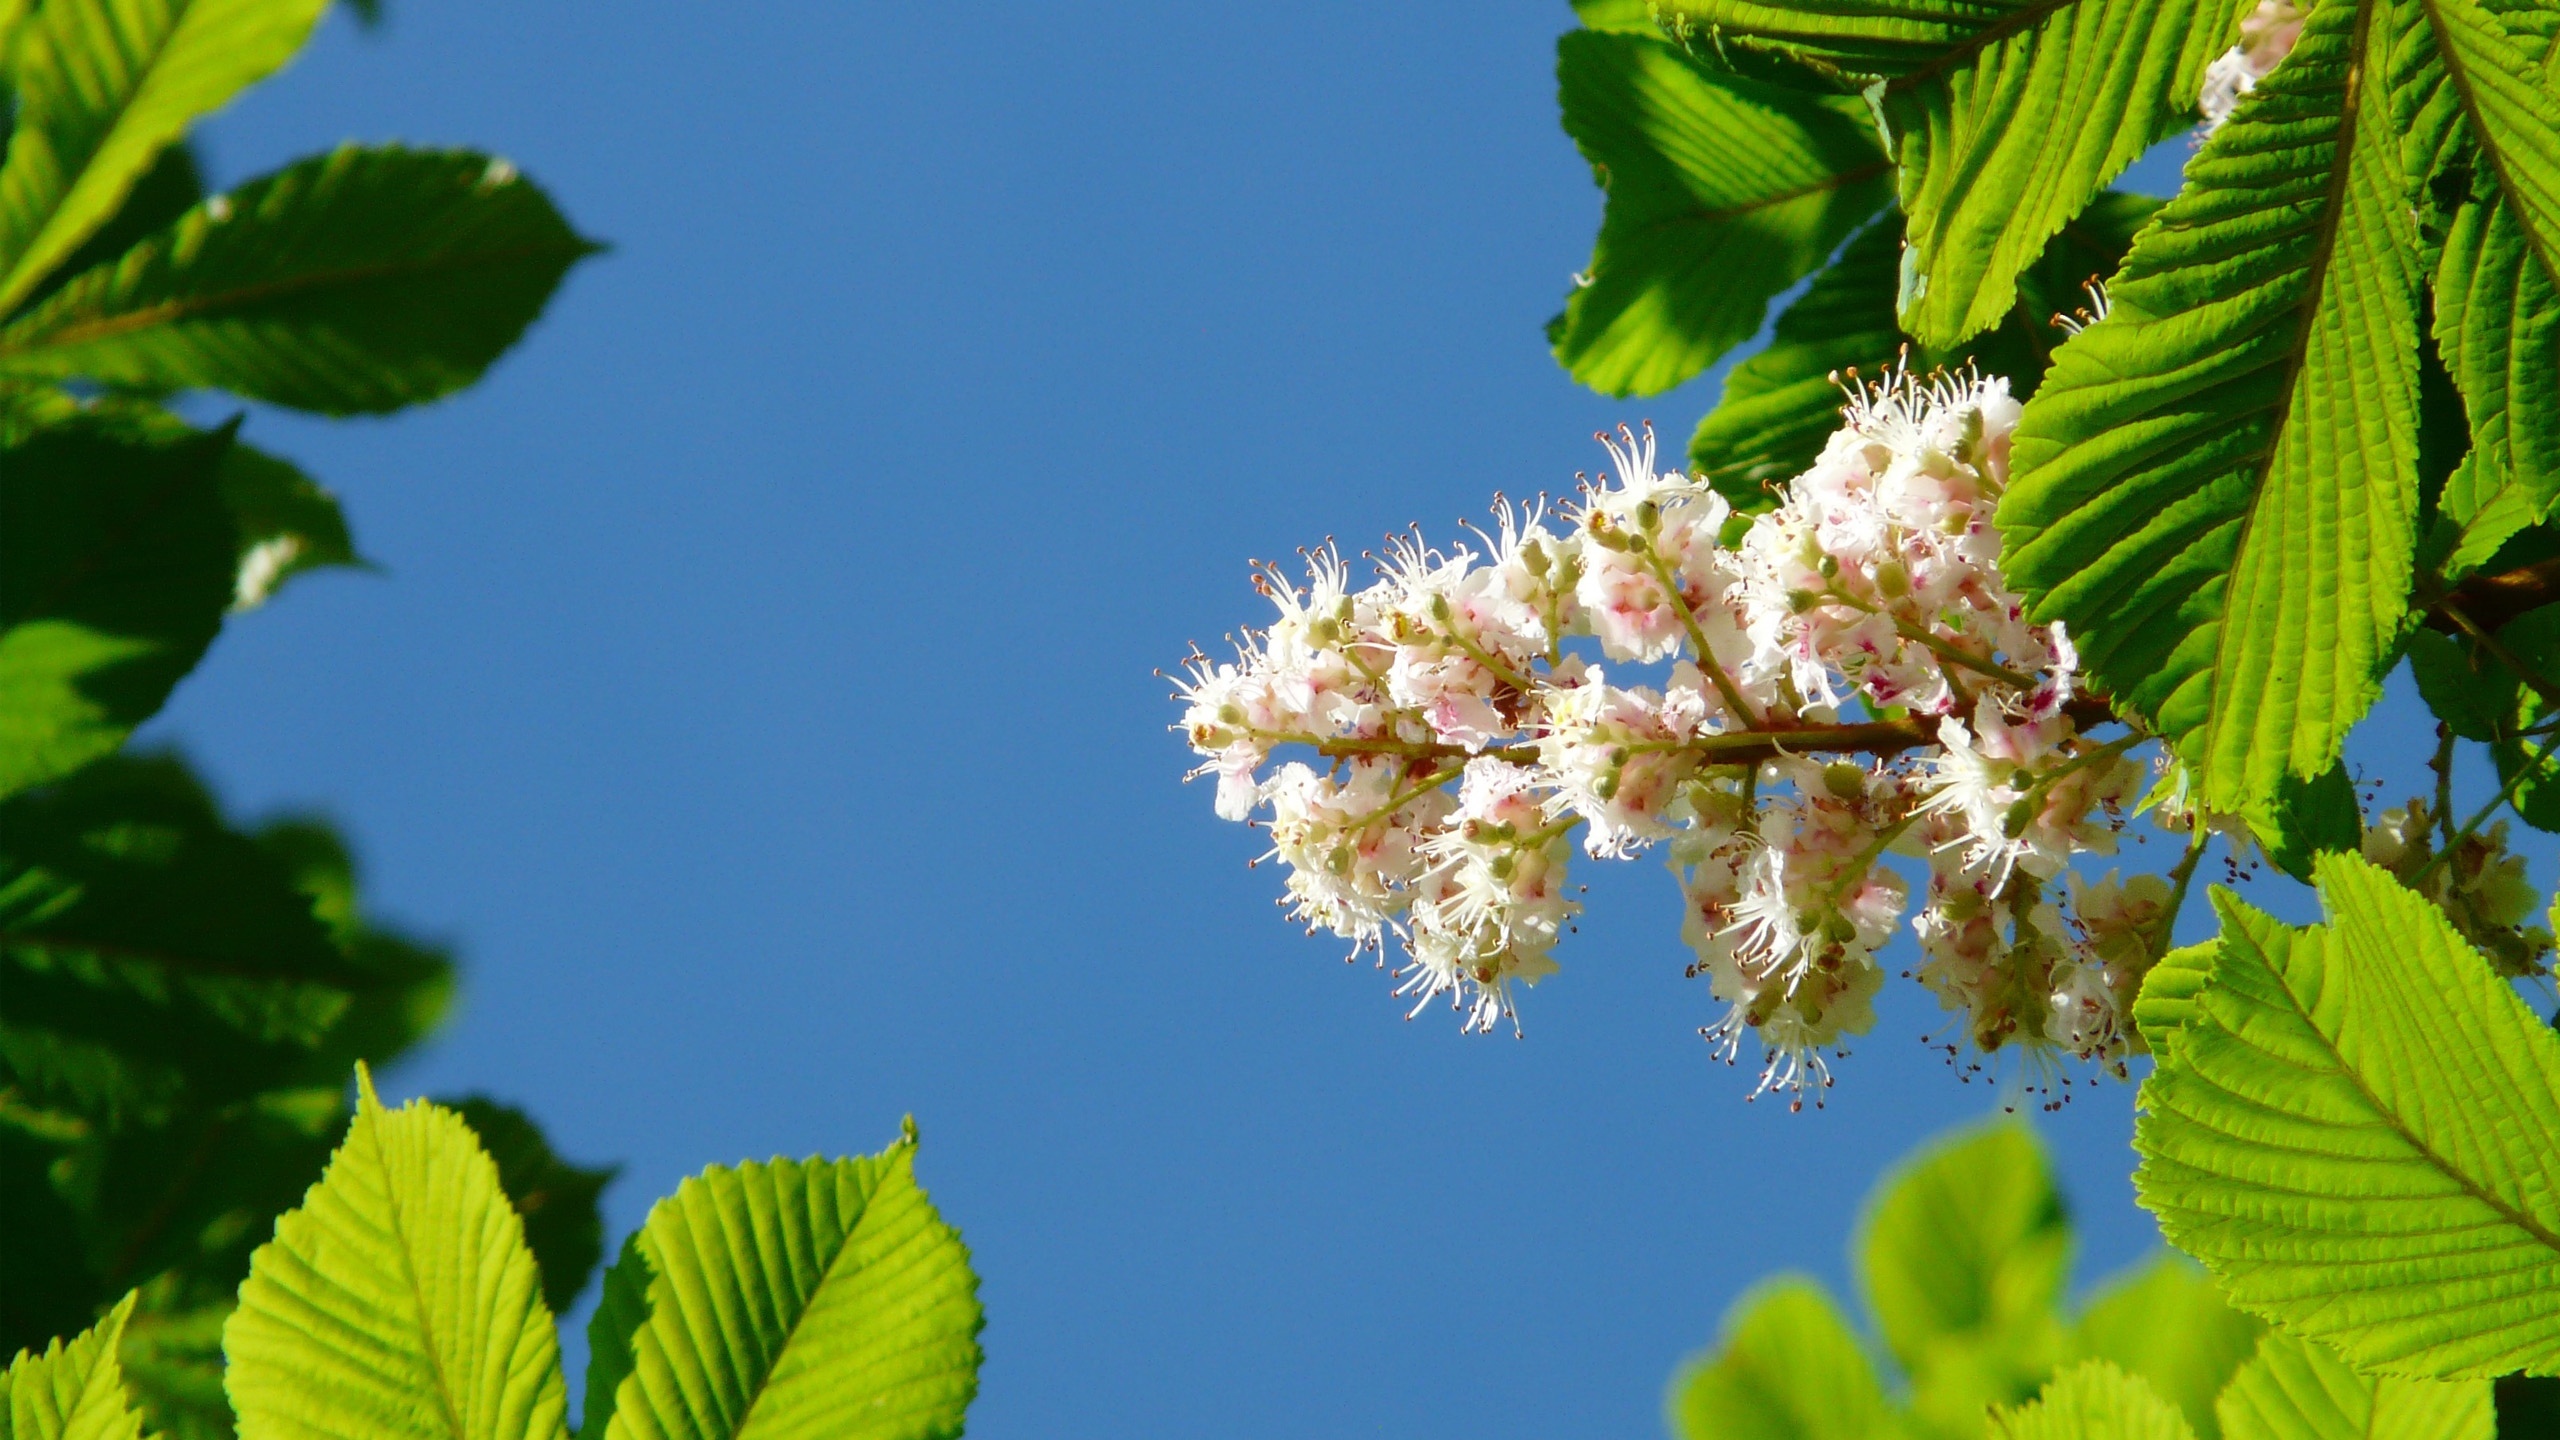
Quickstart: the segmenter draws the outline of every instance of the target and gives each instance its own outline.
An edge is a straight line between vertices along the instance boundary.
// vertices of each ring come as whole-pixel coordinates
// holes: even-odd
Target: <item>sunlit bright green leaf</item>
[[[354,1436],[427,1440],[550,1440],[565,1435],[566,1398],[552,1318],[542,1303],[540,1274],[490,1159],[459,1115],[421,1101],[388,1111],[360,1070],[361,1103],[344,1142],[301,1207],[279,1219],[274,1240],[258,1251],[224,1334],[228,1386],[243,1440],[296,1440]]]
[[[1763,1284],[1732,1306],[1719,1348],[1692,1361],[1674,1378],[1668,1398],[1669,1426],[1678,1440],[1886,1440],[1900,1427],[1861,1341],[1817,1284],[1803,1278],[1783,1277]]]
[[[774,1161],[708,1169],[662,1200],[610,1270],[594,1321],[583,1435],[587,1440],[937,1440],[957,1435],[976,1384],[981,1314],[965,1249],[913,1179],[914,1142],[908,1138],[878,1156],[849,1160]]]
[[[2295,930],[2216,891],[2224,928],[2209,973],[2142,1090],[2137,1191],[2171,1241],[2212,1269],[2235,1304],[2339,1349],[2361,1369],[2451,1379],[2560,1366],[2560,1036],[2556,1038],[2433,906],[2357,856],[2322,856],[2317,877],[2329,924]]]
[[[2338,0],[2315,9],[2292,53],[2187,167],[2188,184],[2137,240],[2111,291],[2112,313],[2063,347],[2013,441],[2013,482],[2000,510],[2004,574],[2028,595],[2037,618],[2067,622],[2085,665],[2119,703],[2150,720],[2196,771],[2207,804],[2230,811],[2334,765],[2347,728],[2368,709],[2395,654],[2412,580],[2417,494],[2417,303],[2413,222],[2388,111],[2358,79],[2381,65],[2376,0]]]

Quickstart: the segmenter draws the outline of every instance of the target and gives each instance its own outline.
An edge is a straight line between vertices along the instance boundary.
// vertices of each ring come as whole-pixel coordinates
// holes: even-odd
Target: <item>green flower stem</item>
[[[1751,707],[1714,655],[1665,558],[1647,542],[1642,551],[1648,566],[1676,609],[1701,670],[1706,673],[1729,708],[1752,730],[1760,730],[1765,723],[1764,717]]]

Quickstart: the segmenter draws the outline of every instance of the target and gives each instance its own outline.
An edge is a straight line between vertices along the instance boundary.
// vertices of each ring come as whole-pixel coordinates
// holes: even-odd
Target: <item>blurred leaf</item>
[[[299,1208],[278,1219],[274,1240],[259,1250],[224,1332],[228,1388],[244,1440],[282,1440],[290,1436],[398,1434],[447,1440],[553,1440],[564,1433],[566,1399],[552,1318],[542,1305],[538,1270],[489,1158],[460,1116],[422,1101],[386,1111],[360,1069],[358,1112],[322,1180]]]
[[[175,759],[117,757],[96,763],[67,780],[0,803],[0,1061],[30,1100],[80,1109],[109,1124],[165,1118],[182,1097],[216,1105],[289,1080],[345,1011],[357,979],[287,874],[250,840],[229,830],[200,786]]]
[[[2028,597],[2033,619],[2067,622],[2089,673],[2125,708],[2147,720],[2193,769],[2205,805],[2230,812],[2276,793],[2283,777],[2317,778],[2336,763],[2345,732],[2369,708],[2398,649],[2413,578],[2418,492],[2418,247],[2398,141],[2367,77],[2387,64],[2390,26],[2367,21],[2380,0],[2342,0],[2314,7],[2292,52],[2186,166],[2186,185],[2137,239],[2110,292],[2111,313],[2063,346],[2013,439],[2013,477],[1998,514],[2004,575]]]
[[[0,1354],[43,1348],[50,1339],[75,1333],[95,1321],[99,1297],[86,1269],[75,1217],[52,1187],[47,1172],[56,1151],[13,1125],[0,1124],[0,1236],[7,1247],[7,1284],[0,1284]]]
[[[231,429],[165,444],[130,443],[87,425],[36,434],[0,451],[0,797],[61,774],[115,748],[135,725],[155,713],[216,634],[235,589],[237,533],[217,488]]]
[[[2316,874],[2329,924],[2302,929],[2285,926],[2216,890],[2223,926],[2210,974],[2141,1090],[2136,1189],[2172,1243],[2205,1262],[2234,1304],[2336,1348],[2367,1372],[2453,1378],[2560,1369],[2560,1192],[2550,1172],[2560,1149],[2560,1043],[2435,907],[2359,857],[2340,853],[2321,857]]]
[[[1799,1277],[1781,1277],[1761,1285],[1738,1301],[1728,1314],[1719,1350],[1691,1361],[1673,1381],[1669,1399],[1669,1426],[1677,1440],[1884,1440],[1899,1425],[1861,1342],[1817,1284]]]
[[[98,380],[150,388],[221,388],[256,399],[329,413],[389,410],[445,394],[472,382],[536,317],[567,268],[596,247],[573,232],[545,196],[504,162],[469,152],[347,146],[208,200],[116,261],[71,279],[58,294],[0,331],[0,374]]]
[[[2177,1408],[2142,1382],[2102,1360],[2088,1360],[2059,1373],[2030,1404],[1994,1412],[1989,1429],[1990,1440],[2189,1440],[2193,1433]]]
[[[2179,1408],[2201,1440],[2216,1440],[2222,1431],[2215,1410],[2216,1397],[2254,1350],[2263,1324],[2227,1305],[2199,1267],[2181,1257],[2165,1254],[2104,1284],[2077,1322],[2070,1347],[2073,1358],[2107,1360],[2142,1381]]]
[[[498,1168],[501,1185],[522,1220],[525,1236],[540,1268],[545,1304],[556,1314],[566,1313],[583,1291],[603,1252],[600,1194],[616,1175],[619,1167],[585,1168],[569,1164],[554,1153],[545,1136],[524,1112],[480,1095],[443,1103],[469,1123]]]
[[[218,482],[222,500],[231,513],[240,541],[232,603],[235,610],[255,609],[291,578],[323,567],[363,567],[336,498],[290,462],[245,445],[235,444],[223,457]]]
[[[1720,403],[1701,422],[1689,446],[1693,469],[1742,510],[1760,510],[1775,503],[1768,489],[1808,470],[1841,421],[1842,391],[1833,375],[1875,377],[1896,361],[1908,343],[1894,318],[1901,250],[1899,225],[1889,216],[1862,231],[1779,317],[1770,345],[1739,362],[1728,374]],[[2019,399],[2033,395],[2062,333],[2051,318],[2085,307],[2084,284],[2114,273],[2135,233],[2161,204],[2148,197],[2111,192],[2101,195],[2048,244],[2042,257],[2017,278],[2019,302],[1994,330],[1973,343],[1946,350],[1912,347],[1909,364],[1917,373],[1975,363],[1983,373],[2008,377]]]
[[[120,1304],[93,1328],[38,1353],[20,1353],[0,1375],[0,1440],[141,1440],[140,1420],[127,1403],[116,1351],[130,1309],[130,1300]]]
[[[2490,1384],[2486,1379],[2457,1382],[2360,1375],[2329,1348],[2279,1332],[2269,1332],[2220,1398],[2218,1408],[2227,1440],[2492,1440],[2497,1431]]]
[[[1773,3],[1769,0],[1675,0],[1682,18],[1786,49],[1878,82],[1867,92],[1879,126],[1893,139],[1901,209],[1910,221],[1899,308],[1903,326],[1930,346],[1950,347],[2005,321],[2018,303],[2016,279],[2075,214],[2156,141],[2190,124],[2206,67],[2233,41],[2245,0],[2158,0],[2145,4],[2052,0],[2034,4],[1984,4],[1974,0],[1893,0],[1889,3]]]
[[[0,315],[14,310],[118,209],[161,152],[199,118],[283,64],[301,47],[326,0],[69,0],[41,5],[15,40],[16,116],[0,178]]]
[[[1585,29],[1657,36],[1662,32],[1655,18],[1654,0],[1573,0],[1573,8],[1577,19]]]
[[[168,226],[205,197],[202,168],[190,143],[182,140],[161,151],[112,216],[90,236],[16,308],[22,310],[57,291],[63,281],[95,265],[113,261],[140,240]]]
[[[592,1326],[583,1437],[587,1440],[941,1440],[959,1435],[982,1355],[975,1338],[983,1323],[965,1248],[914,1181],[912,1136],[879,1155],[851,1160],[776,1161],[708,1169],[659,1202],[608,1273]]]
[[[146,1431],[160,1440],[231,1440],[236,1431],[222,1382],[221,1329],[234,1306],[228,1296],[189,1303],[183,1300],[159,1301],[154,1292],[174,1288],[159,1283],[142,1291],[121,1345],[121,1359],[132,1396],[143,1413]]]
[[[1890,166],[1856,97],[1812,94],[1712,69],[1663,39],[1586,30],[1561,37],[1558,72],[1564,123],[1608,195],[1586,283],[1573,293],[1551,334],[1557,359],[1578,381],[1612,395],[1655,394],[1685,380],[1758,330],[1771,300],[1818,266],[1890,196]]]
[[[2072,1232],[2040,1145],[2027,1126],[2010,1120],[1963,1132],[1927,1147],[1885,1181],[1868,1217],[1859,1249],[1868,1307],[1889,1350],[1911,1374],[1913,1405],[1925,1421],[1947,1433],[1960,1434],[1977,1424],[1985,1406],[2022,1400],[2051,1369],[2063,1339],[2056,1311],[2068,1276]]]

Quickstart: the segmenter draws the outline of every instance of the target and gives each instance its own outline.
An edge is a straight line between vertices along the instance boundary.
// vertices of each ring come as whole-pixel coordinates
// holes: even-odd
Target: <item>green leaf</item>
[[[96,1317],[100,1299],[84,1264],[75,1217],[53,1188],[47,1173],[55,1149],[14,1124],[0,1124],[0,1236],[7,1237],[7,1284],[0,1286],[0,1355],[44,1347],[51,1339],[80,1329]],[[0,1118],[20,1118],[0,1108]]]
[[[1690,445],[1692,467],[1740,509],[1755,511],[1775,503],[1767,489],[1807,470],[1841,422],[1842,390],[1833,375],[1876,375],[1897,360],[1907,345],[1894,317],[1901,249],[1897,225],[1887,218],[1863,230],[1778,318],[1770,345],[1741,361],[1728,373],[1719,406],[1701,422]],[[2006,376],[2021,399],[2034,393],[2062,335],[2051,317],[2084,305],[2083,285],[2113,273],[2138,229],[2159,208],[2156,199],[2112,192],[2101,196],[2049,243],[2039,262],[2018,277],[2019,303],[1992,333],[1948,351],[1918,347],[1908,362],[1919,371],[1975,364],[1984,373]]]
[[[345,1012],[360,981],[284,871],[249,839],[229,830],[202,787],[173,759],[120,757],[92,765],[68,780],[0,802],[0,1063],[36,1103],[66,1103],[113,1124],[164,1117],[183,1096],[218,1105],[293,1078]]]
[[[1691,1361],[1674,1379],[1668,1398],[1668,1425],[1678,1440],[1882,1440],[1900,1427],[1862,1344],[1818,1284],[1800,1277],[1779,1277],[1746,1294],[1728,1313],[1719,1350]]]
[[[159,154],[200,117],[219,108],[241,89],[277,69],[301,47],[326,0],[87,0],[41,6],[14,41],[17,112],[0,178],[0,314],[12,311],[119,207]]]
[[[0,450],[0,797],[68,771],[118,746],[133,727],[154,713],[211,642],[236,589],[237,531],[218,491],[230,430],[165,444],[136,444],[84,426],[39,434]]]
[[[140,1419],[126,1402],[116,1350],[132,1304],[129,1299],[115,1307],[98,1325],[67,1342],[57,1341],[40,1354],[21,1352],[0,1375],[0,1440],[140,1440]]]
[[[2560,1364],[2560,1043],[2434,907],[2356,855],[2327,855],[2316,873],[2329,924],[2295,930],[2216,890],[2223,928],[2209,978],[2141,1091],[2136,1192],[2172,1242],[2212,1270],[2234,1304],[2341,1350],[2360,1370],[2451,1379],[2560,1369]]]
[[[2227,1440],[2491,1440],[2497,1434],[2490,1383],[2484,1379],[2458,1382],[2361,1375],[2328,1347],[2271,1331],[2221,1396],[2218,1407]]]
[[[2013,440],[2013,482],[1999,512],[2005,576],[2029,596],[2036,619],[2065,621],[2097,682],[2177,747],[2211,808],[2232,811],[2277,792],[2283,776],[2318,777],[2336,762],[2345,732],[2369,707],[2395,654],[2411,587],[2418,485],[2416,239],[2390,119],[2357,77],[2380,64],[2387,39],[2370,21],[2379,0],[2339,0],[2314,9],[2293,51],[2187,167],[2187,185],[2137,240],[2110,293],[2112,313],[2064,346]]]
[[[0,331],[0,375],[94,380],[155,389],[218,388],[284,405],[337,414],[395,409],[467,386],[523,333],[571,265],[597,247],[574,233],[544,194],[506,163],[474,152],[347,147],[295,165],[203,203],[111,264],[97,265]]]
[[[490,1159],[460,1116],[421,1100],[387,1111],[360,1068],[358,1110],[345,1141],[302,1206],[279,1219],[274,1240],[258,1251],[224,1334],[228,1389],[243,1440],[289,1440],[293,1437],[433,1437],[437,1440],[544,1440],[565,1435],[566,1398],[552,1318],[542,1305],[540,1274]]]
[[[146,1430],[158,1440],[231,1440],[237,1431],[222,1382],[221,1329],[234,1307],[229,1296],[155,1309],[152,1293],[164,1287],[156,1283],[144,1291],[119,1350],[129,1389],[143,1416]]]
[[[1914,1407],[1932,1424],[1952,1434],[1978,1422],[1984,1406],[2024,1399],[2051,1367],[2062,1338],[2055,1311],[2068,1278],[2071,1230],[2041,1147],[2025,1124],[2006,1121],[1959,1133],[1922,1150],[1883,1183],[1864,1226],[1858,1249],[1866,1301],[1887,1347],[1912,1375]]]
[[[2354,786],[2343,764],[2334,764],[2314,780],[2306,781],[2288,772],[2278,778],[2272,794],[2254,797],[2240,810],[2262,852],[2284,873],[2306,883],[2312,879],[2314,858],[2324,851],[2356,849],[2362,840],[2363,821]]]
[[[708,1169],[659,1203],[608,1274],[592,1327],[584,1435],[589,1440],[875,1440],[957,1436],[975,1387],[982,1317],[965,1249],[914,1181],[912,1136],[876,1156],[850,1160],[774,1161]]]
[[[2071,219],[2154,142],[2190,124],[2206,68],[2233,40],[2243,0],[2007,0],[1888,0],[1884,3],[1679,0],[1682,17],[1800,54],[1852,74],[1877,77],[1867,96],[1895,151],[1901,208],[1910,220],[1898,305],[1903,326],[1926,344],[1945,349],[2005,321],[2020,302],[2017,280]]]
[[[2202,1271],[2181,1257],[2165,1254],[2103,1285],[2077,1323],[2070,1346],[2072,1357],[2107,1360],[2143,1381],[2178,1407],[2201,1440],[2216,1440],[2221,1433],[2214,1402],[2235,1371],[2251,1356],[2263,1327],[2258,1321],[2226,1305]]]
[[[556,1314],[568,1311],[583,1290],[602,1255],[601,1193],[617,1174],[619,1167],[585,1168],[569,1164],[553,1151],[543,1133],[522,1110],[476,1095],[446,1103],[472,1127],[498,1167],[500,1182],[522,1221],[525,1235],[541,1271],[545,1305]]]
[[[240,540],[232,603],[235,610],[253,609],[272,596],[286,581],[315,569],[362,566],[336,497],[289,461],[237,443],[223,457],[217,482],[223,502],[231,514]]]
[[[1809,93],[1709,68],[1667,41],[1633,34],[1576,31],[1560,38],[1558,72],[1564,123],[1608,194],[1587,281],[1570,298],[1552,333],[1556,358],[1578,381],[1612,395],[1655,394],[1685,380],[1758,331],[1771,300],[1818,266],[1889,197],[1889,167],[1855,97]]]
[[[2432,278],[2434,340],[2465,404],[2474,450],[2447,485],[2440,507],[2446,519],[2464,538],[2441,565],[2447,584],[2485,563],[2508,536],[2545,516],[2560,493],[2560,396],[2547,378],[2560,364],[2560,291],[2528,243],[2513,208],[2503,197],[2461,203],[2451,216]]]
[[[2142,1382],[2103,1360],[2088,1360],[2058,1373],[2032,1403],[1993,1413],[1988,1433],[1991,1440],[2191,1440],[2193,1433],[2178,1408]]]
[[[2174,949],[2165,954],[2143,981],[2133,1009],[2135,1023],[2147,1049],[2155,1055],[2161,1053],[2173,1033],[2195,1015],[2194,998],[2208,981],[2219,940]]]

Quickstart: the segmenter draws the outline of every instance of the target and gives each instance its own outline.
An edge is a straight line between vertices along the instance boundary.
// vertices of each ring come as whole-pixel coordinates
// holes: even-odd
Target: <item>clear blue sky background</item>
[[[608,1203],[617,1238],[684,1174],[714,1160],[875,1149],[916,1113],[925,1181],[974,1248],[989,1316],[977,1436],[1654,1435],[1666,1376],[1750,1281],[1789,1266],[1841,1283],[1852,1217],[1883,1163],[1990,1104],[1918,1043],[1933,1007],[1901,993],[1821,1114],[1742,1104],[1748,1074],[1713,1064],[1693,1032],[1713,1011],[1683,968],[1671,881],[1652,863],[1590,867],[1590,919],[1527,1008],[1527,1040],[1462,1038],[1442,1012],[1406,1025],[1383,977],[1281,923],[1255,841],[1186,786],[1159,667],[1257,614],[1244,559],[1478,513],[1491,492],[1561,488],[1596,461],[1592,429],[1649,414],[1683,437],[1717,382],[1631,406],[1576,390],[1548,359],[1539,331],[1588,253],[1600,196],[1554,120],[1554,6],[509,6],[401,1],[378,36],[335,17],[298,64],[203,132],[215,173],[230,182],[345,138],[476,145],[511,156],[613,253],[578,270],[526,344],[466,397],[390,421],[329,425],[258,412],[247,432],[336,485],[383,576],[323,575],[232,627],[153,732],[194,752],[241,811],[322,807],[350,828],[381,911],[457,943],[469,966],[461,1019],[392,1089],[491,1092],[529,1105],[569,1155],[627,1166]],[[2116,1087],[2045,1121],[2081,1218],[2084,1278],[2137,1259],[2154,1242],[2128,1188],[2131,1092]]]

